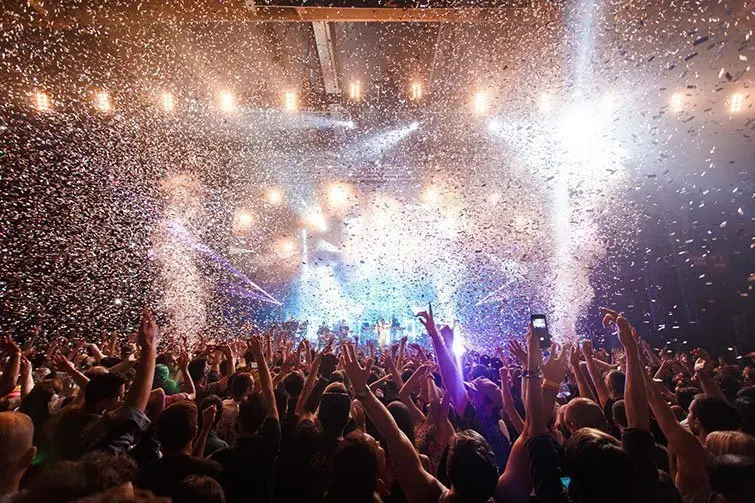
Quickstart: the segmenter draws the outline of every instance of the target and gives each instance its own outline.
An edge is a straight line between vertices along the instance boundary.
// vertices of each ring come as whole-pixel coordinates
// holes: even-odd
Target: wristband
[[[522,372],[522,377],[525,378],[539,379],[543,376],[539,368],[535,368],[537,369],[531,370],[524,369]]]
[[[556,382],[551,380],[545,379],[542,384],[542,389],[544,390],[548,390],[552,391],[556,394],[558,392],[560,388],[560,384]]]

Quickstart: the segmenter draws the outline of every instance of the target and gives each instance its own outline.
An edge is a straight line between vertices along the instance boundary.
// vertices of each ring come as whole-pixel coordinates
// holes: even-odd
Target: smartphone
[[[568,490],[571,482],[571,478],[569,477],[561,477],[561,482],[563,487],[567,490]]]
[[[546,316],[537,314],[531,316],[531,320],[535,333],[539,340],[541,349],[549,349],[551,345],[551,339],[548,330]]]

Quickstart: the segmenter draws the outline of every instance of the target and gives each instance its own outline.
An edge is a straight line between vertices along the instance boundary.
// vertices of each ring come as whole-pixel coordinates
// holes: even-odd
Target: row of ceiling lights
[[[473,97],[471,103],[473,111],[479,115],[486,115],[490,109],[489,96],[485,91],[478,91]],[[726,102],[727,110],[731,113],[738,113],[744,111],[747,95],[743,92],[734,92],[728,96]],[[93,104],[100,112],[107,113],[112,111],[113,106],[110,94],[106,91],[100,91],[94,94]],[[32,104],[38,111],[43,112],[49,111],[52,107],[51,97],[43,91],[37,91],[32,94]],[[291,113],[298,111],[299,105],[298,92],[289,90],[283,93],[282,110]],[[228,113],[235,111],[236,107],[236,100],[232,92],[225,90],[219,94],[218,103],[221,110]],[[678,113],[683,111],[688,100],[684,93],[678,92],[672,94],[669,99],[669,106],[672,112]],[[172,112],[176,107],[176,100],[173,94],[169,92],[163,92],[159,98],[159,105],[164,112]],[[420,101],[424,95],[423,85],[419,82],[411,82],[408,95],[412,101]],[[349,100],[354,101],[361,101],[363,97],[361,81],[354,81],[349,86]],[[541,96],[538,107],[545,112],[553,107],[553,96],[546,93]]]

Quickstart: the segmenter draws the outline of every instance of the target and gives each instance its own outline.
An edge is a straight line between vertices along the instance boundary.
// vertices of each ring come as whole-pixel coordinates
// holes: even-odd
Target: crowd
[[[153,314],[143,311],[137,333],[126,341],[110,335],[99,341],[54,339],[43,350],[32,333],[20,345],[8,334],[0,342],[0,502],[51,502],[162,501],[210,503],[263,502],[433,502],[578,503],[629,502],[743,503],[755,501],[755,387],[751,368],[714,360],[701,349],[687,354],[653,350],[619,312],[602,309],[603,325],[619,339],[614,351],[594,348],[589,341],[542,348],[531,327],[522,343],[513,338],[489,355],[467,350],[462,357],[451,352],[454,334],[450,327],[437,327],[431,311],[417,314],[433,345],[425,347],[403,341],[384,347],[348,341],[314,348],[304,339],[297,343],[284,329],[261,335],[243,334],[221,345],[201,341],[194,347],[161,337]]]

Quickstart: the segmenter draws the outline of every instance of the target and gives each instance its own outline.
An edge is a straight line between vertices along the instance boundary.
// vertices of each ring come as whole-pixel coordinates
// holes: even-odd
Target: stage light
[[[297,97],[296,92],[292,91],[286,91],[284,95],[284,110],[287,112],[296,112],[298,108]]]
[[[235,108],[235,103],[233,94],[229,91],[223,91],[220,95],[220,104],[221,110],[227,113],[232,112]]]
[[[47,112],[50,108],[50,103],[49,96],[43,92],[39,91],[34,93],[33,98],[33,103],[35,108],[40,112]]]
[[[288,258],[294,255],[297,249],[296,243],[292,239],[288,238],[282,238],[277,242],[275,246],[275,250],[277,254],[280,258]]]
[[[328,229],[327,221],[322,213],[319,209],[313,209],[306,215],[305,219],[309,226],[318,231],[323,232],[327,231]]]
[[[539,107],[540,111],[545,112],[550,111],[553,107],[553,98],[549,93],[544,93],[540,96],[539,103]]]
[[[487,93],[483,92],[478,92],[474,98],[473,104],[474,112],[478,115],[485,115],[488,110],[488,98]]]
[[[266,194],[266,198],[269,203],[274,205],[278,205],[282,203],[284,198],[283,192],[281,190],[274,188],[270,188]]]
[[[111,109],[111,104],[108,92],[101,91],[96,94],[95,99],[95,107],[100,111],[107,114]]]
[[[423,85],[419,82],[412,82],[410,86],[410,99],[416,101],[421,99],[423,95]]]
[[[422,199],[425,203],[430,204],[434,204],[440,201],[441,197],[441,194],[438,188],[433,186],[425,188],[422,194]]]
[[[612,112],[616,109],[616,104],[614,96],[612,93],[607,93],[603,98],[600,103],[600,112],[607,114]]]
[[[674,93],[670,99],[670,107],[672,112],[677,113],[682,112],[684,105],[684,95],[681,93]]]
[[[162,94],[161,101],[161,105],[164,112],[170,112],[174,109],[175,105],[173,96],[170,92],[166,92]]]
[[[745,97],[743,93],[733,93],[729,98],[729,111],[732,113],[738,113],[742,111]]]
[[[416,131],[418,128],[419,130],[419,123],[417,122],[412,122],[409,126],[409,130],[412,131]]]
[[[248,211],[244,209],[236,210],[234,221],[234,232],[246,232],[250,230],[254,222],[254,216]]]
[[[362,96],[362,89],[361,82],[355,81],[350,84],[350,92],[349,96],[352,101],[357,101],[361,100]]]
[[[349,120],[344,123],[344,126],[349,129],[354,129],[356,126],[354,122],[354,121]]]
[[[488,130],[492,132],[498,132],[502,129],[503,125],[501,121],[497,119],[491,119],[488,124]]]
[[[352,194],[352,190],[350,186],[340,183],[334,183],[329,186],[328,191],[328,203],[331,208],[342,208],[347,205]]]

